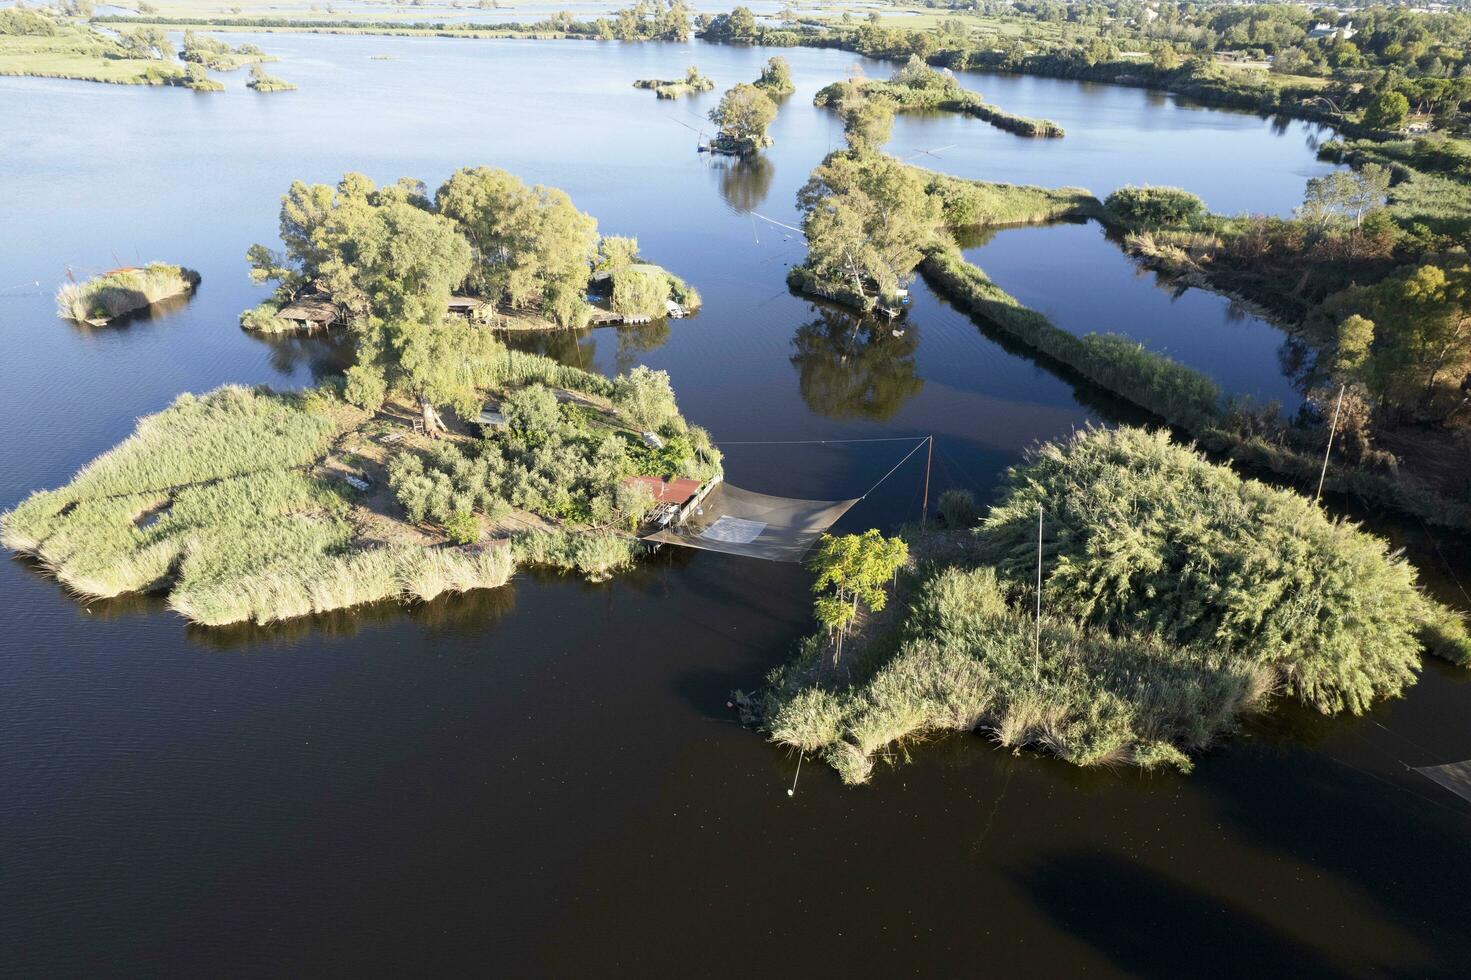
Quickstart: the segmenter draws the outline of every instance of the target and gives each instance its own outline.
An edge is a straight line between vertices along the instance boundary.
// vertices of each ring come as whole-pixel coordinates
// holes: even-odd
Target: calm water
[[[808,628],[807,578],[797,568],[680,551],[604,587],[525,574],[507,588],[404,610],[391,605],[268,629],[193,630],[146,598],[79,606],[25,560],[0,561],[0,968],[23,975],[495,971],[506,974],[960,973],[982,963],[996,975],[1269,972],[1452,975],[1469,961],[1467,807],[1402,767],[1471,757],[1467,675],[1430,661],[1413,693],[1367,719],[1326,721],[1284,707],[1204,759],[1192,776],[1086,773],[969,738],[938,739],[857,791],[810,763],[789,800],[796,761],[734,723],[727,693],[756,685]],[[988,492],[1027,445],[1089,423],[1129,420],[1122,408],[998,343],[921,287],[903,335],[866,328],[788,295],[782,277],[802,245],[756,215],[792,222],[794,192],[840,132],[809,100],[853,60],[837,52],[789,51],[800,90],[784,104],[767,160],[745,168],[694,154],[695,132],[714,97],[664,104],[628,84],[697,63],[722,86],[754,77],[769,51],[730,48],[271,36],[262,40],[301,91],[269,98],[236,89],[217,95],[1,79],[0,326],[10,355],[0,360],[0,508],[61,481],[178,393],[233,382],[303,385],[341,360],[318,342],[262,343],[239,332],[234,317],[262,295],[244,276],[244,248],[274,238],[277,199],[292,178],[329,181],[354,168],[386,182],[407,173],[437,185],[457,166],[488,163],[564,189],[609,232],[638,235],[647,255],[699,285],[707,306],[694,320],[622,334],[605,330],[538,341],[561,358],[609,370],[641,362],[672,372],[685,412],[724,441],[937,435],[936,482]],[[1137,91],[1040,80],[967,78],[1001,106],[1062,121],[1069,137],[1041,145],[966,120],[905,119],[894,147],[959,145],[934,164],[963,175],[1108,187],[1142,179],[1187,186],[1221,209],[1290,210],[1315,164],[1305,128],[1177,105]],[[49,295],[69,266],[81,274],[154,257],[199,267],[205,284],[191,303],[118,330],[85,331],[54,319]],[[815,449],[729,446],[728,474],[750,489],[828,496],[863,492],[904,452],[893,443]],[[842,527],[888,526],[917,512],[923,472],[913,460],[851,512]],[[1142,337],[1165,342],[1180,322],[1126,301]],[[997,273],[1004,243],[1055,229],[999,235],[984,260]],[[1110,293],[1141,285],[1121,261]],[[1229,331],[1217,313],[1199,333]]]
[[[1091,223],[1060,223],[1045,227],[1004,229],[988,236],[989,240],[965,250],[966,257],[984,270],[996,283],[1026,305],[1045,313],[1054,323],[1076,334],[1114,332],[1130,337],[1214,378],[1226,395],[1249,396],[1256,404],[1275,400],[1291,413],[1304,400],[1293,384],[1293,368],[1300,360],[1282,332],[1225,297],[1204,290],[1178,287],[1135,264],[1097,224]]]

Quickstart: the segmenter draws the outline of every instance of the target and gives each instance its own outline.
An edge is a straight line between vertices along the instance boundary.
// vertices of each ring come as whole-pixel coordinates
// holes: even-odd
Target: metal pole
[[[1043,536],[1043,506],[1039,501],[1038,510],[1038,550],[1035,635],[1034,644],[1034,681],[1040,680],[1040,618],[1042,598],[1042,558]]]
[[[924,498],[922,506],[922,526],[927,523],[927,510],[931,463],[933,451],[933,434],[928,439],[927,457],[924,490]]]
[[[1337,401],[1325,452],[1324,462],[1320,475],[1320,479],[1315,496],[1315,504],[1319,502],[1326,477],[1326,473],[1332,446],[1346,385],[1341,385],[1340,391]]]

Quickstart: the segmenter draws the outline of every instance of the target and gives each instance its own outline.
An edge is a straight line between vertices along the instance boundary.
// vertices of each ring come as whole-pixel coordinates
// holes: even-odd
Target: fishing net
[[[745,490],[723,483],[716,487],[681,525],[652,534],[645,540],[774,561],[799,562],[817,539],[861,498],[836,501],[812,500],[773,496]]]
[[[1435,766],[1416,767],[1415,771],[1439,784],[1444,788],[1471,802],[1471,760],[1459,762]]]

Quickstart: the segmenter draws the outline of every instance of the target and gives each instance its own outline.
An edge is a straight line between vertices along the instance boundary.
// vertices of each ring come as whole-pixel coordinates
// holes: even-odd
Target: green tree
[[[1398,91],[1389,91],[1381,94],[1374,99],[1365,110],[1363,120],[1365,125],[1373,128],[1394,130],[1403,125],[1409,113],[1409,102],[1405,95]]]
[[[165,60],[173,57],[174,50],[165,31],[157,27],[146,26],[137,28],[122,35],[121,39],[125,53],[132,58]]]
[[[808,242],[808,265],[820,278],[833,282],[846,282],[862,293],[871,283],[883,295],[889,295],[910,278],[923,253],[922,249],[932,241],[943,220],[941,200],[927,193],[923,176],[895,160],[875,154],[857,157],[839,153],[831,155],[813,174],[798,196],[799,205],[807,212],[802,226]]]
[[[783,56],[773,56],[768,61],[755,84],[772,96],[783,96],[791,94],[796,89],[792,80],[790,65]]]
[[[1458,393],[1471,368],[1471,266],[1448,269],[1426,263],[1360,292],[1362,304],[1377,326],[1370,368],[1380,397],[1392,403],[1417,406],[1417,414],[1427,418],[1442,418],[1459,406]]]
[[[1366,217],[1384,206],[1387,199],[1390,176],[1389,169],[1377,164],[1367,164],[1356,170],[1339,170],[1308,181],[1303,203],[1297,210],[1297,216],[1312,234],[1319,237],[1337,225],[1347,224],[1357,236]]]
[[[438,190],[435,200],[440,213],[456,221],[474,250],[474,266],[468,282],[485,296],[517,306],[539,303],[565,326],[585,322],[586,308],[583,297],[598,242],[595,218],[576,210],[567,194],[555,188],[529,187],[507,171],[488,167],[461,168]]]
[[[777,107],[770,97],[755,85],[741,83],[734,86],[724,94],[719,104],[709,112],[709,118],[719,128],[721,135],[735,142],[749,145],[753,148],[767,145],[767,128],[776,117]]]
[[[1372,320],[1357,314],[1352,314],[1338,324],[1334,365],[1337,370],[1354,376],[1362,371],[1368,361],[1374,337],[1375,326]]]
[[[816,576],[812,587],[817,596],[814,609],[818,620],[836,640],[835,659],[841,657],[842,643],[848,629],[857,618],[860,603],[872,612],[880,612],[887,603],[886,588],[908,560],[908,546],[901,538],[885,538],[877,529],[871,529],[862,535],[822,535],[807,562],[807,566]]]

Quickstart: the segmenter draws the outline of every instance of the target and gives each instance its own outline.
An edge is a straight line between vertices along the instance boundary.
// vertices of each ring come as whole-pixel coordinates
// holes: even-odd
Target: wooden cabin
[[[295,300],[278,311],[275,318],[288,322],[301,329],[314,329],[330,327],[343,318],[344,312],[340,307],[322,296],[307,296]]]

